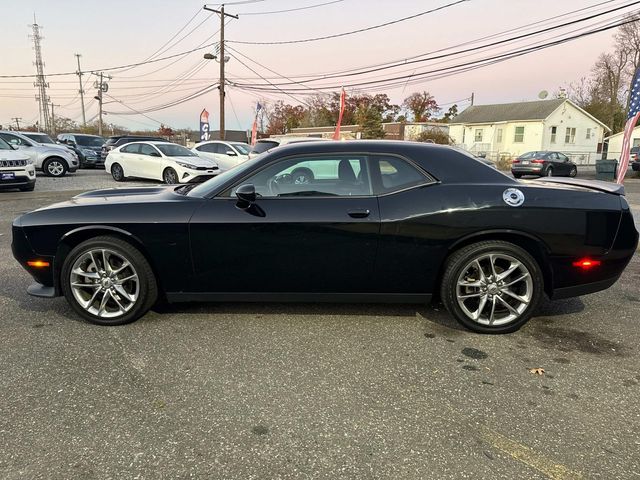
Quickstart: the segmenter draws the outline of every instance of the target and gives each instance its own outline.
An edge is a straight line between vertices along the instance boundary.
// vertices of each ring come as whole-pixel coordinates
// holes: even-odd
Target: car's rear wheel
[[[179,183],[178,176],[176,172],[173,168],[169,167],[164,170],[163,175],[163,179],[164,183],[169,184],[175,184]]]
[[[135,321],[147,312],[157,299],[158,294],[156,280],[149,263],[141,252],[125,241],[109,236],[102,236],[84,242],[74,248],[66,258],[62,268],[61,279],[62,291],[73,309],[85,320],[100,325],[121,325]]]
[[[503,241],[484,241],[463,248],[456,252],[448,259],[441,288],[441,297],[447,309],[459,323],[471,330],[481,333],[506,333],[516,331],[527,322],[541,301],[543,293],[543,279],[539,266],[533,257],[519,246]]]
[[[43,165],[43,170],[47,176],[56,177],[61,177],[65,175],[68,169],[66,162],[60,158],[56,157],[53,157],[46,160]]]
[[[121,165],[117,163],[114,163],[111,167],[111,173],[114,180],[118,182],[121,182],[126,180],[126,176],[124,175],[124,171]]]
[[[553,176],[553,168],[550,166],[549,166],[546,171],[545,174],[548,178],[549,177]]]
[[[518,179],[522,177],[522,174],[517,173],[513,173],[514,178]]]
[[[573,177],[572,178],[577,176],[577,168],[576,166],[572,166],[569,173],[569,177]]]

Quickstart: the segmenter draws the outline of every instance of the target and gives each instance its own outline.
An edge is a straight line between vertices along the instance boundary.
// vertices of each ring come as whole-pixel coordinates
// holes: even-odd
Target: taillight
[[[545,160],[539,159],[535,159],[530,162],[532,163],[541,164],[545,162]]]
[[[520,160],[519,159],[515,159],[511,162],[514,164],[520,163]]]
[[[571,264],[575,267],[580,268],[584,270],[588,270],[601,265],[601,261],[599,260],[594,260],[587,258],[585,258],[572,263],[574,264]]]

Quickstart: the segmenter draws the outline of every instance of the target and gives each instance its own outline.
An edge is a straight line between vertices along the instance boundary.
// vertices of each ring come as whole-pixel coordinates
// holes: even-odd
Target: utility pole
[[[54,107],[59,107],[60,105],[55,104],[52,102],[50,103],[51,107],[51,132],[52,136],[56,136],[55,118]]]
[[[101,71],[99,74],[93,73],[100,79],[94,83],[94,87],[98,89],[98,94],[94,98],[98,100],[99,106],[99,115],[98,132],[101,137],[103,133],[103,93],[106,93],[108,90],[108,83],[105,82],[105,78],[109,80],[113,77],[108,75],[104,75]]]
[[[474,104],[474,92],[472,92],[470,99],[471,103],[471,106],[475,105]]]
[[[219,54],[220,74],[219,90],[220,92],[220,140],[225,140],[225,66],[224,43],[224,37],[225,17],[229,17],[237,19],[240,17],[224,12],[224,4],[222,4],[219,11],[206,6],[202,7],[206,10],[220,14],[220,50]]]
[[[84,99],[84,93],[82,79],[83,74],[80,65],[80,59],[81,55],[77,53],[73,55],[77,58],[78,69],[76,73],[79,79],[79,88],[80,86],[79,92],[80,96],[82,113],[83,124],[86,128],[86,117]]]
[[[32,34],[29,36],[33,39],[36,58],[35,64],[37,72],[36,81],[34,85],[38,90],[38,94],[36,97],[39,107],[40,120],[38,124],[38,128],[39,132],[43,122],[46,131],[50,130],[50,122],[48,106],[47,105],[49,101],[46,90],[49,85],[48,84],[45,79],[44,72],[44,63],[42,59],[42,55],[40,42],[43,38],[40,34],[40,26],[38,25],[34,13],[34,23],[30,26],[32,29]]]
[[[20,125],[19,123],[21,119],[22,121],[22,117],[12,117],[12,121],[13,119],[16,123],[16,125],[18,132],[20,129]]]

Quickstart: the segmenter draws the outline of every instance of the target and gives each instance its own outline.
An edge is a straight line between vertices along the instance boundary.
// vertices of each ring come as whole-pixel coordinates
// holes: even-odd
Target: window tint
[[[242,184],[253,184],[258,195],[264,197],[345,196],[356,196],[371,195],[371,189],[365,156],[351,155],[334,155],[323,157],[299,157],[282,160],[268,167],[242,182]],[[233,190],[230,195],[236,196]]]
[[[126,146],[122,147],[120,151],[123,153],[137,153],[139,152],[140,144],[134,143],[135,144],[124,145]]]
[[[154,153],[158,153],[156,149],[152,146],[147,144],[140,144],[140,149],[139,153],[145,155],[150,155]]]
[[[381,185],[377,186],[376,191],[377,194],[386,193],[393,191],[398,190],[421,184],[426,183],[427,179],[417,168],[404,160],[397,157],[388,157],[379,156],[372,157],[375,171],[379,171],[381,180]]]
[[[266,151],[279,145],[279,143],[275,141],[262,141],[260,142],[256,142],[252,150],[252,153],[258,154]]]
[[[0,150],[13,150],[11,146],[4,140],[1,137],[0,139]]]
[[[202,145],[196,147],[196,150],[203,152],[210,153],[216,153],[217,149],[216,144],[214,143],[210,143]]]

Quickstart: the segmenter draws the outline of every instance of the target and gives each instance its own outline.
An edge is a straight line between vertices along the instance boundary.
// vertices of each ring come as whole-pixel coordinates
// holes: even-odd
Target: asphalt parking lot
[[[11,222],[18,214],[67,198],[83,190],[117,186],[104,171],[81,171],[64,179],[39,178],[34,193],[0,192],[0,367],[0,477],[9,479],[106,478],[211,478],[232,479],[297,478],[400,479],[457,478],[640,478],[640,254],[635,257],[619,282],[607,291],[574,299],[545,303],[536,317],[517,333],[501,336],[481,336],[460,329],[440,306],[296,304],[186,304],[151,313],[134,324],[108,329],[79,321],[63,299],[48,300],[29,297],[24,290],[32,280],[11,257]],[[640,213],[640,179],[626,181],[629,203]],[[529,373],[532,368],[544,368],[544,375]]]

